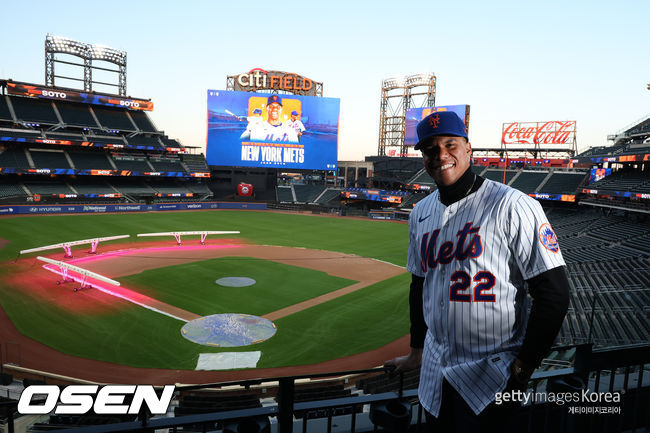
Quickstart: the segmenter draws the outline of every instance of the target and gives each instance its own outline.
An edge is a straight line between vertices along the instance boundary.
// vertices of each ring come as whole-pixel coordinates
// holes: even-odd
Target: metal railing
[[[577,346],[555,347],[556,351],[575,350],[574,366],[534,373],[526,390],[530,396],[564,393],[589,396],[605,392],[619,392],[620,400],[615,407],[604,401],[581,401],[579,406],[569,406],[556,400],[540,402],[532,399],[521,407],[515,419],[516,431],[537,432],[592,432],[647,431],[650,427],[650,344],[593,351],[590,344]],[[238,386],[246,390],[269,383],[277,387],[276,403],[271,406],[173,417],[151,418],[141,411],[138,421],[78,427],[56,431],[62,433],[102,433],[167,429],[173,432],[190,427],[191,431],[213,431],[223,429],[228,422],[253,423],[258,419],[267,420],[276,416],[278,433],[293,433],[297,418],[303,432],[332,432],[334,416],[337,423],[349,425],[349,432],[368,431],[367,419],[364,427],[358,427],[359,412],[366,404],[376,408],[378,404],[389,402],[403,402],[404,407],[408,407],[408,431],[425,431],[422,408],[418,402],[416,389],[404,390],[403,375],[399,375],[399,382],[396,391],[323,400],[300,402],[294,401],[297,382],[309,379],[341,378],[353,375],[388,372],[388,367],[321,374],[285,377],[176,387],[179,392]],[[0,403],[0,416],[7,408],[8,433],[13,433],[12,403]],[[318,411],[321,422],[310,423],[309,411]],[[417,407],[417,414],[413,414],[413,407]],[[612,415],[596,416],[604,412]]]

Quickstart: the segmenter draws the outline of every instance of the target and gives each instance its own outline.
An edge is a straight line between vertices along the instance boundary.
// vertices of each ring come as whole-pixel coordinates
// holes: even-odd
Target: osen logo
[[[153,386],[149,385],[105,385],[100,390],[98,385],[70,385],[61,390],[55,385],[33,385],[25,388],[21,395],[18,405],[18,412],[22,414],[47,414],[53,412],[57,414],[69,414],[80,415],[88,413],[91,409],[98,414],[139,414],[143,403],[153,415],[166,414],[176,386],[166,384],[159,398]],[[126,397],[131,395],[130,404],[126,404]]]

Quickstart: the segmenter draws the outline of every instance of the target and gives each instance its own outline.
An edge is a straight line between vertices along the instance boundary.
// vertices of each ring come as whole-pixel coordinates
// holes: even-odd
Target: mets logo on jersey
[[[540,226],[539,231],[539,239],[542,244],[550,251],[556,254],[559,250],[558,238],[551,227],[549,223],[545,223]]]

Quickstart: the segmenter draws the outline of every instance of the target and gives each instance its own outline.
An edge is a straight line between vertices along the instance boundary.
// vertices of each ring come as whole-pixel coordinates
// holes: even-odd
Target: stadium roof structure
[[[126,52],[102,45],[89,44],[58,36],[47,34],[45,42],[45,82],[47,86],[55,87],[55,78],[83,82],[83,91],[92,91],[93,84],[117,87],[119,96],[126,96]],[[55,66],[58,63],[74,66],[83,67],[83,79],[55,74]],[[97,81],[93,79],[93,70],[101,70],[118,74],[117,84]],[[82,59],[83,64],[57,59],[56,54],[70,55]],[[93,65],[94,60],[107,62],[116,65],[118,69],[110,69]]]
[[[601,146],[591,148],[583,152],[572,159],[572,163],[619,163],[644,162],[650,160],[650,114],[623,128],[614,134],[612,134],[607,137],[613,144],[609,146]]]
[[[612,134],[607,137],[608,141],[612,141],[614,146],[624,143],[628,143],[631,141],[638,142],[642,142],[650,139],[650,113],[642,118],[621,129],[614,134]]]

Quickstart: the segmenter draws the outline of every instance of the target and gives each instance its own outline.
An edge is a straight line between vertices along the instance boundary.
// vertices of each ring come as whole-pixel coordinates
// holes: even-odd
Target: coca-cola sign
[[[576,121],[549,121],[547,122],[522,122],[504,123],[502,133],[502,144],[555,145],[567,145],[572,147],[575,140],[576,126]]]

